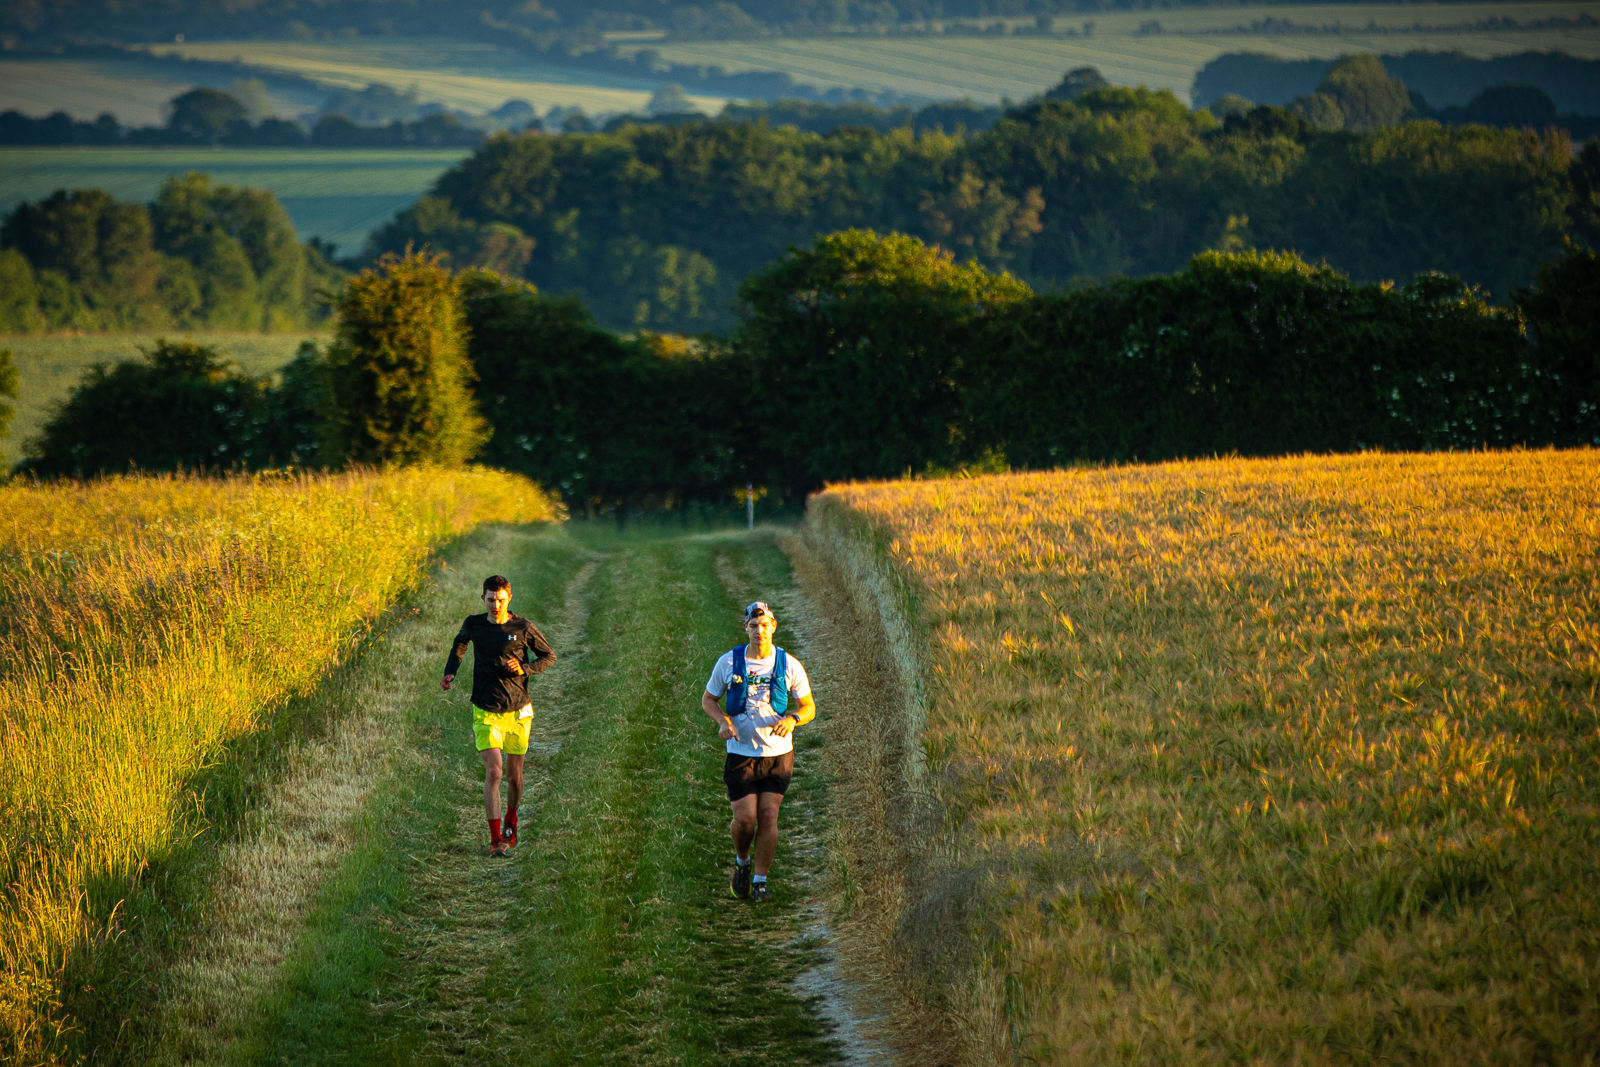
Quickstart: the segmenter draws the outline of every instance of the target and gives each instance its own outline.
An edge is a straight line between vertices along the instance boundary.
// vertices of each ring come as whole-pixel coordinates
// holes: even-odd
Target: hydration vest
[[[726,710],[731,717],[747,713],[747,698],[748,686],[745,663],[746,646],[741,645],[732,650],[732,673],[726,696]],[[771,710],[781,716],[786,711],[788,700],[788,691],[786,675],[787,658],[785,650],[776,647],[770,698]]]

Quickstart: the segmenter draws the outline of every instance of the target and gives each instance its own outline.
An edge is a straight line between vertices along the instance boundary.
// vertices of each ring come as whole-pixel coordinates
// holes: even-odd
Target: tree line
[[[1600,95],[1600,61],[1557,52],[1530,52],[1491,57],[1471,57],[1459,51],[1413,51],[1377,56],[1389,77],[1395,78],[1441,108],[1462,101],[1468,101],[1491,87],[1511,85],[1537,88],[1548,96],[1557,112],[1592,115]],[[1196,73],[1192,97],[1199,102],[1210,102],[1231,94],[1259,103],[1285,105],[1293,98],[1315,93],[1336,61],[1327,59],[1282,59],[1257,53],[1229,53],[1214,58]]]
[[[326,301],[318,292],[340,284],[345,273],[328,262],[315,244],[300,244],[288,215],[269,192],[214,185],[205,174],[193,173],[166,179],[153,201],[146,205],[119,202],[102,190],[60,190],[39,201],[20,204],[0,221],[0,333],[23,333],[50,330],[154,330],[174,328],[273,330],[301,328],[326,317]]]
[[[905,235],[848,230],[788,251],[744,282],[734,328],[693,340],[643,331],[627,338],[600,328],[581,303],[477,267],[453,273],[429,253],[389,258],[350,281],[340,299],[338,338],[323,351],[307,344],[277,382],[244,378],[213,351],[167,343],[141,361],[93,371],[32,445],[24,468],[41,475],[193,467],[478,461],[528,474],[560,493],[575,512],[668,507],[725,499],[749,481],[791,501],[831,480],[1213,455],[1600,445],[1600,256],[1574,245],[1537,271],[1536,283],[1499,308],[1453,276],[1424,272],[1405,285],[1363,284],[1287,253],[1204,251],[1178,272],[1036,294],[1021,280]]]
[[[170,114],[166,125],[123,129],[112,113],[103,113],[94,121],[75,120],[63,110],[35,120],[11,109],[0,114],[0,146],[89,145],[279,147],[473,147],[483,144],[485,132],[465,126],[457,116],[443,111],[407,121],[401,118],[361,125],[337,110],[325,112],[308,130],[296,121],[272,117],[251,121],[249,109],[234,94],[203,86],[178,95],[169,102]],[[361,94],[348,92],[341,94],[359,104]]]
[[[1503,84],[1491,86],[1478,93],[1464,106],[1432,107],[1423,94],[1387,72],[1384,62],[1375,55],[1360,54],[1342,57],[1333,63],[1314,91],[1288,101],[1287,109],[1320,129],[1370,131],[1411,120],[1432,119],[1453,127],[1472,124],[1499,127],[1545,129],[1558,127],[1580,142],[1600,133],[1600,116],[1558,115],[1553,100],[1542,89],[1531,85]],[[1247,111],[1255,104],[1233,93],[1217,99],[1208,109],[1220,116]]]
[[[577,295],[608,327],[690,333],[731,327],[740,282],[792,246],[806,246],[817,235],[853,227],[911,234],[1049,291],[1090,279],[1172,273],[1205,249],[1287,248],[1366,283],[1444,269],[1500,298],[1532,281],[1536,264],[1556,258],[1568,238],[1591,243],[1600,231],[1600,144],[1574,155],[1569,139],[1556,133],[1410,122],[1367,132],[1324,130],[1286,109],[1261,105],[1218,119],[1163,92],[1108,87],[1090,72],[1075,72],[1053,95],[1008,111],[992,128],[969,136],[848,125],[819,134],[769,123],[711,119],[672,125],[632,125],[598,134],[498,136],[440,177],[428,195],[373,234],[368,256],[426,246],[449,253],[458,266],[479,265],[521,277],[544,290]]]

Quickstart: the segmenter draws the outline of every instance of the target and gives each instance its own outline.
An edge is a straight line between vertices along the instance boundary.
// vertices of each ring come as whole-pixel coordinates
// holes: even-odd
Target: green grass
[[[433,589],[416,602],[437,647],[459,616],[472,610],[478,575],[497,569],[512,578],[518,609],[544,626],[562,659],[533,685],[536,718],[519,846],[508,863],[486,860],[479,764],[466,726],[464,692],[442,697],[433,660],[390,682],[411,695],[408,715],[380,744],[399,744],[394,777],[373,795],[365,822],[352,826],[350,848],[267,995],[256,1004],[254,1029],[213,1063],[824,1064],[838,1062],[838,1049],[794,978],[821,956],[805,925],[818,892],[824,795],[819,732],[800,735],[796,783],[785,803],[773,905],[755,906],[728,897],[728,808],[720,781],[723,747],[697,705],[713,657],[738,640],[738,604],[760,593],[782,602],[794,593],[788,562],[768,535],[623,536],[552,531],[534,536],[504,528],[466,538]],[[805,643],[790,638],[784,644],[803,657]]]
[[[194,171],[208,172],[217,183],[270,190],[286,208],[302,240],[315,236],[337,243],[344,254],[358,252],[368,232],[414,201],[446,169],[468,153],[466,149],[219,149],[153,148],[0,148],[0,214],[27,200],[35,200],[61,188],[101,188],[122,200],[148,202],[167,176]]]
[[[992,103],[1005,96],[1019,101],[1045,90],[1071,68],[1092,64],[1114,83],[1170,89],[1186,100],[1196,72],[1213,58],[1226,53],[1247,51],[1287,58],[1333,58],[1345,53],[1459,49],[1470,55],[1491,56],[1534,50],[1563,50],[1579,56],[1600,57],[1600,30],[1463,31],[1442,29],[1505,14],[1524,22],[1553,16],[1600,15],[1600,3],[1407,5],[1311,5],[1277,9],[1227,7],[1087,14],[1057,20],[1064,27],[1078,28],[1084,19],[1095,23],[1094,37],[838,37],[718,42],[646,42],[632,47],[654,47],[670,62],[719,65],[730,71],[779,70],[816,87],[862,88],[942,99],[961,95]],[[1270,15],[1303,25],[1365,27],[1369,20],[1392,30],[1418,23],[1442,28],[1424,32],[1271,37],[1249,32],[1192,37],[1174,36],[1175,32],[1240,27]],[[1167,34],[1140,36],[1140,24],[1157,19]]]
[[[56,402],[64,400],[88,368],[99,361],[111,363],[141,358],[140,349],[152,345],[158,336],[180,336],[175,332],[169,335],[0,336],[0,349],[9,349],[19,370],[20,384],[17,413],[7,438],[0,440],[0,449],[11,463],[22,457],[25,442],[45,424]],[[202,333],[181,335],[218,348],[248,372],[258,375],[271,374],[292,359],[301,341],[316,334]]]

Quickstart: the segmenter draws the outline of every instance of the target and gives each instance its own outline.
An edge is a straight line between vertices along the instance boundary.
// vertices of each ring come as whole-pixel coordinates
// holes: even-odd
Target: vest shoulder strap
[[[731,650],[732,670],[726,698],[727,713],[731,716],[745,714],[748,704],[748,681],[746,665],[746,646],[739,646]],[[772,682],[770,690],[770,708],[781,716],[788,707],[787,664],[787,653],[782,647],[776,648]]]

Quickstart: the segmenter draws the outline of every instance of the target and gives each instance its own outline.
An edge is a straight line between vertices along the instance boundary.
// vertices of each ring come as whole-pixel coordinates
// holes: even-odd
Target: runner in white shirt
[[[746,607],[744,627],[750,643],[722,655],[713,669],[702,698],[703,711],[719,725],[719,737],[727,743],[724,777],[733,814],[730,830],[737,855],[730,890],[735,897],[764,901],[771,899],[767,876],[776,853],[778,812],[793,773],[793,729],[814,720],[817,712],[807,676],[800,662],[772,643],[778,624],[767,602],[757,601]],[[726,693],[728,704],[726,712],[719,702]]]

